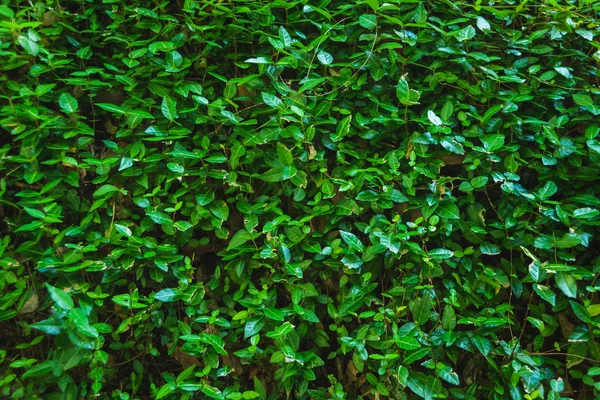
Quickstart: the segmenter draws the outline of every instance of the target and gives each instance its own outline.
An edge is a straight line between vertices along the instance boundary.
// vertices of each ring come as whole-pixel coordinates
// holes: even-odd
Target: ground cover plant
[[[0,4],[0,397],[19,399],[362,399],[593,399],[599,397],[600,260],[598,251],[600,146],[598,68],[600,61],[599,2],[554,0],[458,1],[196,0],[51,0],[37,1],[2,0]]]

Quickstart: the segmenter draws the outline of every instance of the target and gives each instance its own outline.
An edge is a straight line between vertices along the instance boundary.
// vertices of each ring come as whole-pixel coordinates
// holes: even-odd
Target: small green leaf
[[[557,285],[566,296],[572,298],[577,298],[577,283],[575,279],[572,274],[561,272],[557,272],[555,275],[555,281]]]
[[[106,103],[94,103],[94,105],[99,107],[104,110],[114,113],[118,114],[123,115],[127,112],[126,111],[120,107],[114,104]]]
[[[317,55],[317,57],[320,63],[324,65],[329,65],[333,63],[333,56],[329,53],[323,50],[321,50]]]
[[[447,331],[452,331],[455,329],[456,325],[456,314],[453,307],[451,305],[447,304],[444,308],[442,316],[442,327]]]
[[[284,106],[283,101],[276,96],[265,92],[261,93],[262,98],[266,105],[267,105],[272,108],[279,109],[283,109]]]
[[[177,108],[177,101],[169,96],[164,96],[161,105],[161,109],[163,116],[169,120],[170,121],[174,121],[177,117],[178,119]]]
[[[423,325],[429,320],[431,309],[431,297],[426,292],[420,299],[416,299],[411,310],[414,322],[418,325]]]
[[[166,214],[161,212],[155,211],[149,211],[145,214],[155,223],[160,225],[171,224],[172,222],[171,218]]]
[[[344,118],[337,124],[336,133],[331,138],[332,142],[337,142],[341,140],[349,133],[351,121],[352,119],[352,115],[348,115],[348,116]]]
[[[67,114],[71,114],[77,112],[78,110],[78,101],[69,93],[65,92],[60,95],[59,100],[59,105],[63,111],[67,113]]]
[[[350,232],[345,232],[347,231],[339,230],[340,234],[343,240],[349,245],[351,249],[361,252],[365,249],[363,244],[357,236]]]
[[[209,208],[212,214],[216,217],[223,221],[224,221],[228,220],[229,216],[229,207],[225,201],[223,200],[217,200],[211,204]]]
[[[201,206],[205,206],[212,202],[215,198],[215,193],[211,191],[209,192],[200,193],[196,195],[196,199],[197,203]]]
[[[397,337],[395,341],[397,346],[402,349],[405,350],[415,350],[420,348],[421,344],[413,337]]]
[[[277,144],[277,152],[279,160],[284,166],[291,166],[293,163],[293,157],[292,153],[283,143],[279,142]]]
[[[291,178],[296,175],[297,171],[296,167],[292,166],[286,166],[284,167],[275,167],[268,170],[263,174],[258,176],[258,178],[267,182],[280,182]]]
[[[71,295],[62,290],[52,286],[46,283],[45,285],[52,299],[56,305],[60,308],[65,310],[69,310],[74,307],[74,303],[71,297]]]
[[[439,203],[436,212],[440,217],[450,219],[460,219],[460,213],[458,208],[455,204],[450,201],[443,201]]]
[[[371,30],[375,29],[377,26],[377,19],[375,15],[371,14],[364,14],[359,17],[359,24],[364,28]]]
[[[505,141],[505,136],[501,134],[495,134],[491,135],[485,135],[480,138],[486,151],[491,153],[499,149],[504,145]]]
[[[154,295],[154,299],[158,301],[165,302],[171,302],[175,301],[179,299],[179,292],[177,289],[173,289],[167,288],[168,289],[163,289],[158,292]]]
[[[459,42],[462,42],[467,41],[473,38],[476,34],[476,32],[474,28],[470,25],[457,31],[453,33],[453,34]]]
[[[555,294],[550,287],[543,285],[537,284],[537,283],[533,285],[534,290],[541,298],[549,303],[553,306],[557,305],[556,304],[556,296]]]
[[[436,126],[440,126],[443,125],[443,122],[441,118],[436,115],[434,111],[430,110],[427,113],[428,118],[431,123]]]
[[[264,308],[264,313],[266,317],[272,320],[279,321],[283,321],[284,319],[283,312],[280,310],[276,308]]]
[[[247,321],[245,325],[244,332],[244,338],[246,339],[251,337],[260,332],[263,327],[264,327],[265,323],[265,321],[263,317],[254,317]]]
[[[228,247],[227,245],[227,250],[230,250],[241,246],[253,239],[252,234],[245,230],[238,230],[233,236],[229,242]]]

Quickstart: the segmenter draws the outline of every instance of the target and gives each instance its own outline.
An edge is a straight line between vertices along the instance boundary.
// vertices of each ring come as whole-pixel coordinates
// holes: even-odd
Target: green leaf
[[[201,206],[205,206],[209,204],[215,199],[215,193],[211,191],[209,192],[200,193],[196,195],[196,199],[197,203]]]
[[[595,115],[599,115],[600,113],[600,107],[596,106],[594,102],[590,96],[585,94],[573,94],[572,97],[573,101],[578,105],[582,107],[583,107],[590,112]]]
[[[170,121],[174,121],[178,117],[177,110],[177,101],[171,97],[165,96],[162,100],[161,107],[162,114]]]
[[[145,214],[154,222],[160,225],[171,224],[172,222],[171,218],[168,215],[161,212],[155,211],[149,211]]]
[[[375,15],[369,14],[364,14],[359,17],[359,24],[364,28],[371,30],[375,29],[377,26],[377,19]]]
[[[13,19],[15,16],[14,12],[12,9],[5,5],[0,5],[0,15],[1,15],[10,19]]]
[[[332,142],[337,142],[341,140],[349,133],[351,121],[352,119],[352,115],[348,115],[348,116],[344,118],[337,124],[335,136],[334,134],[331,138]]]
[[[483,32],[489,31],[491,30],[491,26],[489,23],[485,18],[481,16],[477,16],[476,20],[477,24],[477,27]]]
[[[500,134],[495,134],[493,135],[485,135],[480,138],[482,142],[485,150],[491,153],[501,148],[505,144],[505,139],[504,135]]]
[[[225,344],[223,340],[220,335],[214,334],[202,333],[200,336],[200,340],[205,343],[208,344],[215,350],[217,354],[226,355],[228,354],[225,348]]]
[[[461,42],[467,41],[475,37],[476,33],[475,29],[470,25],[457,31],[453,33],[453,37],[454,35],[458,41]]]
[[[171,302],[175,301],[179,299],[179,292],[177,289],[173,289],[167,288],[168,289],[163,289],[158,292],[154,295],[154,300],[160,301],[163,302]]]
[[[574,313],[577,318],[581,321],[585,323],[591,323],[592,321],[591,317],[587,309],[580,304],[576,302],[569,300],[569,302]]]
[[[438,249],[433,249],[428,251],[427,254],[430,258],[440,260],[452,258],[454,254],[454,252],[450,250],[441,248],[436,248]]]
[[[267,182],[281,182],[285,180],[290,179],[296,175],[297,171],[296,167],[292,166],[287,166],[283,167],[275,167],[268,170],[263,174],[258,176],[258,178]]]
[[[579,208],[573,211],[573,217],[579,219],[592,219],[599,215],[600,213],[597,209],[594,209],[589,207],[585,207],[583,208]]]
[[[429,294],[425,293],[422,297],[416,300],[415,301],[411,310],[414,322],[418,325],[423,325],[429,320],[431,309],[431,299]]]
[[[454,309],[451,305],[445,305],[444,308],[442,316],[442,327],[447,331],[452,331],[455,329],[456,325],[456,315]]]
[[[94,105],[99,107],[104,110],[114,113],[118,114],[123,115],[127,112],[120,107],[114,104],[106,103],[94,103]]]
[[[372,190],[367,190],[361,192],[357,194],[356,199],[356,200],[368,202],[374,202],[378,200],[379,200],[379,194],[376,192]]]
[[[458,208],[455,204],[450,201],[443,201],[439,203],[436,212],[440,217],[450,219],[460,219],[460,212]]]
[[[448,122],[452,116],[454,112],[454,108],[453,103],[449,100],[444,103],[444,105],[441,111],[441,117],[444,121]]]
[[[541,298],[549,303],[553,306],[557,305],[556,304],[556,296],[555,294],[550,287],[543,285],[537,284],[537,283],[533,285],[534,290]]]
[[[483,356],[487,357],[490,353],[493,347],[493,346],[490,340],[482,336],[478,335],[474,335],[471,340],[476,347]]]
[[[444,366],[443,368],[436,368],[436,373],[437,371],[438,376],[447,382],[453,385],[460,385],[460,380],[458,374],[452,370],[452,368],[448,366]]]
[[[159,52],[168,52],[172,51],[175,47],[174,43],[165,41],[159,41],[153,43],[148,46],[148,48],[151,52],[155,54]]]
[[[317,55],[317,57],[320,63],[324,65],[329,65],[333,63],[333,56],[329,53],[323,50],[321,50]]]
[[[28,37],[23,35],[19,35],[17,39],[19,43],[27,53],[33,56],[37,56],[39,54],[40,48],[39,50],[39,46],[35,41]]]
[[[253,239],[252,234],[245,230],[238,230],[233,236],[230,240],[226,250],[230,250],[239,247],[243,245],[247,242]]]
[[[561,272],[557,272],[555,275],[555,281],[557,285],[566,296],[572,298],[577,298],[577,283],[575,279],[572,274]]]
[[[261,93],[262,98],[266,105],[267,105],[272,108],[279,109],[283,109],[284,107],[283,101],[274,95],[264,92]]]
[[[284,166],[291,166],[293,163],[293,156],[291,152],[283,143],[279,142],[277,144],[277,152],[279,160]]]
[[[223,200],[218,200],[210,204],[209,208],[212,214],[216,217],[223,221],[224,221],[228,220],[229,216],[229,207],[225,201]]]
[[[254,317],[247,321],[244,328],[244,338],[246,339],[251,337],[260,332],[263,327],[264,327],[265,323],[265,321],[263,317]]]
[[[46,283],[45,285],[52,299],[57,306],[62,309],[68,311],[74,307],[74,303],[71,297],[71,295],[62,290],[52,286]]]
[[[340,230],[340,235],[343,240],[348,244],[350,248],[359,252],[365,251],[364,250],[364,246],[363,244],[357,236],[350,232],[345,232],[347,231]]]
[[[552,181],[546,181],[543,188],[539,189],[537,193],[537,196],[542,200],[548,199],[552,196],[557,193],[558,189],[556,184]]]
[[[436,126],[440,126],[444,123],[441,118],[436,115],[434,111],[430,110],[427,113],[428,118],[431,123]]]
[[[59,100],[59,105],[63,111],[69,114],[74,113],[78,111],[78,101],[70,94],[66,92],[60,95]]]
[[[419,104],[419,100],[420,98],[421,92],[409,88],[409,85],[405,75],[401,77],[397,85],[396,89],[396,93],[397,97],[401,104],[407,106]]]
[[[415,350],[420,348],[421,344],[413,337],[397,337],[395,341],[398,347],[404,350]]]
[[[284,45],[284,47],[290,47],[292,44],[292,39],[290,35],[286,29],[282,26],[280,26],[279,31],[279,37],[281,41]]]
[[[279,321],[284,321],[284,317],[282,311],[276,308],[264,308],[264,313],[266,317],[272,320]]]

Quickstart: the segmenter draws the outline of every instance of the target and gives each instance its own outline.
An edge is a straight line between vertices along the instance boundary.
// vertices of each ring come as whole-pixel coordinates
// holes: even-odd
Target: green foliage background
[[[0,218],[0,396],[31,399],[115,398],[318,399],[443,398],[474,399],[597,398],[600,323],[598,229],[600,145],[598,1],[331,1],[246,1],[4,0],[0,6]]]

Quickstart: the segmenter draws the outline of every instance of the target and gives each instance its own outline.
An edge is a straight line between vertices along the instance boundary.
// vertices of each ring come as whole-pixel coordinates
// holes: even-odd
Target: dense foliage
[[[600,170],[599,2],[557,0],[453,1],[215,0],[54,0],[36,1],[2,0],[0,4],[0,257],[0,396],[30,399],[114,398],[317,399],[449,398],[472,399],[598,398],[600,391],[600,327],[599,276]]]

